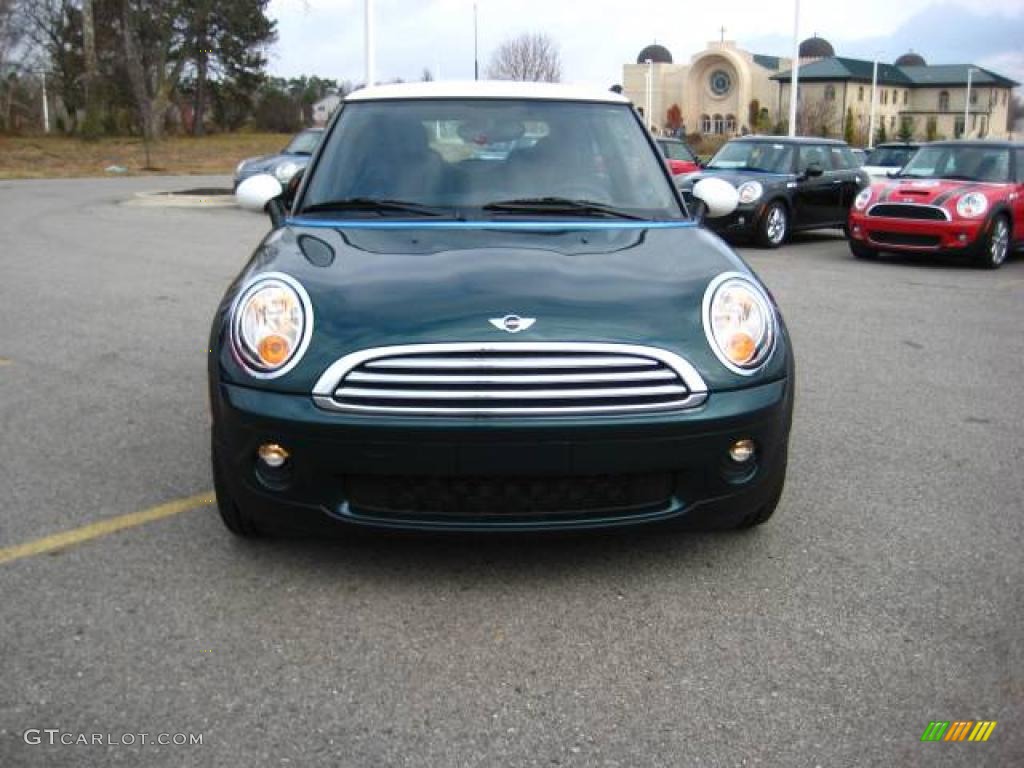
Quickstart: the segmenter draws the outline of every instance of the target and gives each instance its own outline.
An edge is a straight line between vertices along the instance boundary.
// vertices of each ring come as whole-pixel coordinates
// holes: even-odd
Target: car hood
[[[884,202],[944,206],[954,211],[957,200],[964,194],[971,192],[978,192],[986,195],[990,203],[1005,195],[1009,185],[995,183],[937,179],[902,179],[876,180],[873,186],[872,203]]]
[[[714,235],[690,223],[662,228],[627,225],[596,229],[512,230],[434,227],[363,228],[289,226],[271,233],[226,296],[220,311],[226,313],[240,286],[264,272],[283,272],[297,279],[308,291],[315,314],[312,342],[300,363],[284,376],[268,381],[255,381],[236,366],[227,344],[221,344],[221,376],[245,385],[307,394],[325,369],[344,355],[367,348],[416,343],[568,341],[643,344],[674,351],[692,362],[713,389],[739,388],[756,382],[728,371],[716,358],[705,336],[701,314],[702,298],[711,279],[725,271],[750,272],[740,258]],[[496,328],[488,321],[511,314],[537,319],[533,327],[513,335]],[[756,383],[785,375],[783,355],[776,355]]]
[[[247,173],[263,171],[270,171],[280,164],[286,161],[293,162],[301,166],[305,166],[308,163],[310,156],[303,154],[281,153],[276,153],[252,158],[245,160],[242,166],[242,170]]]
[[[744,171],[705,169],[699,172],[690,174],[678,180],[680,188],[690,189],[699,180],[712,177],[722,179],[738,187],[748,181],[757,181],[766,186],[794,179],[795,174],[780,174]]]

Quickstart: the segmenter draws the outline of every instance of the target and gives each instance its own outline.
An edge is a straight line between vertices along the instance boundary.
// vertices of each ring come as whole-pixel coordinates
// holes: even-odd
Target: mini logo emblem
[[[496,328],[513,334],[527,330],[535,324],[536,318],[526,318],[515,315],[508,315],[501,318],[492,318],[488,321]]]

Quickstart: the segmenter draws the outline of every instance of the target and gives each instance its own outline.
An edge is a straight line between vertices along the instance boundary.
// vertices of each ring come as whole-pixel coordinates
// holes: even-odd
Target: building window
[[[863,103],[864,99],[864,87],[860,86],[858,90],[858,101]]]
[[[731,77],[725,70],[715,70],[710,77],[710,87],[713,94],[717,96],[724,96],[729,93],[731,86]]]
[[[825,100],[829,102],[834,102],[836,98],[836,91],[834,85],[827,85],[825,89]]]
[[[724,131],[724,120],[721,114],[715,114],[713,117],[713,133],[718,134],[722,134]]]
[[[971,93],[970,101],[971,105],[976,105],[978,101],[978,88],[972,88]]]
[[[981,127],[979,136],[983,138],[987,135],[987,117],[982,115],[981,120]]]
[[[938,99],[938,110],[944,112],[949,111],[950,105],[950,96],[948,91],[940,91]]]
[[[895,130],[896,124],[896,117],[897,116],[894,115],[890,116],[890,128],[891,130]]]
[[[906,107],[909,101],[909,90],[905,90],[903,96],[903,103]]]
[[[726,132],[731,135],[736,132],[736,119],[734,115],[730,114],[726,116]]]
[[[964,116],[960,115],[955,118],[954,125],[954,138],[962,138],[964,134],[965,121],[964,120]]]
[[[882,90],[880,94],[880,100],[881,104],[887,104],[887,100],[888,92],[887,90]]]
[[[899,97],[898,91],[895,88],[892,93],[892,103],[897,105]]]
[[[711,132],[712,126],[711,118],[707,114],[701,115],[701,132],[706,134]]]

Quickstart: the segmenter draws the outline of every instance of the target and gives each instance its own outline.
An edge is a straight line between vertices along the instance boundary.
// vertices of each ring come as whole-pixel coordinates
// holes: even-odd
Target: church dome
[[[653,44],[644,48],[638,55],[637,60],[637,64],[643,64],[650,60],[655,63],[666,64],[672,64],[673,60],[672,56],[668,49],[661,45],[657,44]]]
[[[913,51],[909,51],[898,58],[895,62],[895,66],[926,66],[926,61],[921,55]]]
[[[800,58],[826,58],[835,56],[835,52],[833,46],[826,40],[816,35],[806,39],[799,45],[799,54]]]

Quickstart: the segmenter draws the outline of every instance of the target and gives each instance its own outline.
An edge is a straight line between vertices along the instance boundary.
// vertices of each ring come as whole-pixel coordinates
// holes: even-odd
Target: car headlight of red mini
[[[871,200],[873,195],[871,187],[867,187],[859,192],[854,201],[854,208],[859,211],[863,211],[867,207]]]
[[[725,273],[715,278],[706,289],[703,304],[703,317],[705,332],[713,351],[722,363],[733,372],[743,375],[752,375],[765,363],[773,350],[776,332],[775,314],[770,301],[761,288],[741,273]]]
[[[959,198],[956,204],[956,210],[959,216],[966,218],[976,218],[985,214],[988,208],[988,201],[984,194],[972,192],[964,195]]]
[[[268,273],[257,278],[241,291],[232,309],[231,318],[231,341],[236,357],[250,375],[259,378],[274,378],[285,374],[297,364],[307,348],[312,332],[313,317],[311,304],[307,293],[295,279],[282,273]]]

